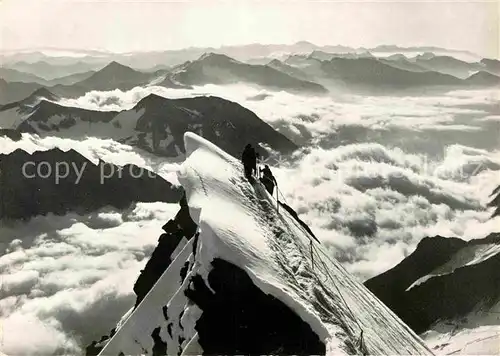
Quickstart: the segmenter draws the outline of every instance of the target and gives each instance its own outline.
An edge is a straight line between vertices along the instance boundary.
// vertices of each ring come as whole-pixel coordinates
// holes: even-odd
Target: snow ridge
[[[162,352],[170,354],[198,354],[203,352],[196,322],[204,312],[186,296],[193,276],[200,276],[212,292],[208,278],[215,258],[227,261],[243,270],[258,289],[282,302],[305,322],[325,345],[327,354],[432,354],[421,339],[357,280],[343,269],[339,263],[328,257],[327,253],[284,208],[277,209],[275,201],[259,183],[250,184],[243,176],[242,167],[237,160],[211,143],[192,133],[185,133],[184,138],[187,157],[177,177],[185,190],[191,217],[198,226],[199,236],[186,243],[184,247],[145,298],[126,320],[122,320],[114,336],[101,351],[101,355],[116,354],[136,354]],[[187,266],[187,274],[180,271]]]

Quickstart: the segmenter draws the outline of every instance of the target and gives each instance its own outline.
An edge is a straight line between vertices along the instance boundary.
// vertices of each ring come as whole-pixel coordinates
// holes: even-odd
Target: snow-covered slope
[[[498,324],[498,317],[500,313],[500,304],[496,304],[491,310],[477,310],[458,320],[450,321],[442,321],[435,325],[428,331],[421,335],[437,354],[448,355],[454,354],[469,355],[498,355],[500,352],[500,328]]]
[[[421,339],[414,333],[370,292],[335,261],[330,259],[325,251],[284,208],[277,211],[276,202],[259,183],[250,184],[244,177],[239,162],[209,142],[191,133],[186,133],[184,137],[187,159],[183,164],[178,177],[186,192],[190,215],[198,227],[198,236],[189,240],[183,239],[171,264],[136,309],[121,320],[114,335],[101,351],[100,355],[139,354],[261,353],[342,354],[432,354]]]

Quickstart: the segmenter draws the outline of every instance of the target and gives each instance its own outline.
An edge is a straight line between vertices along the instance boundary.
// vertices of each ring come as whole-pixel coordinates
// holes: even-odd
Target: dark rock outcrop
[[[206,354],[247,354],[251,355],[274,354],[318,355],[326,353],[325,345],[313,331],[309,325],[305,322],[292,310],[279,300],[263,292],[254,285],[248,274],[238,267],[226,261],[216,258],[212,263],[213,268],[208,275],[208,281],[213,292],[205,284],[203,278],[197,275],[193,276],[190,282],[190,289],[185,291],[186,296],[202,310],[203,314],[197,322],[195,328],[198,333],[198,342]]]
[[[86,347],[86,351],[85,355],[88,356],[97,356],[102,349],[103,348],[98,345],[97,341],[92,341],[92,343]]]
[[[64,151],[57,149],[53,149],[46,151],[38,151],[31,154],[19,149],[9,154],[0,155],[0,218],[25,219],[38,215],[44,215],[51,213],[58,215],[63,215],[71,211],[83,214],[107,206],[122,209],[129,207],[133,202],[151,202],[160,201],[173,203],[178,201],[181,196],[181,189],[173,187],[170,183],[154,173],[133,165],[127,165],[119,167],[101,161],[96,165],[74,150]]]
[[[500,233],[490,235],[483,239],[472,240],[467,242],[457,238],[447,238],[440,236],[424,238],[413,253],[392,269],[365,282],[365,286],[369,289],[417,333],[425,331],[439,320],[447,320],[459,318],[473,311],[478,307],[488,308],[500,300],[500,276],[497,272],[500,267],[500,254],[494,255],[478,263],[468,264],[459,261],[471,253],[475,248],[491,244],[500,244]],[[462,257],[452,262],[458,266],[445,268],[442,272],[414,286],[412,284],[453,259],[456,255],[462,253]]]
[[[112,328],[108,337],[108,335],[103,335],[99,341],[92,341],[90,345],[88,345],[85,349],[85,356],[95,356],[99,355],[99,354],[106,344],[113,336],[116,332],[116,328]]]
[[[489,197],[493,197],[491,201],[488,204],[489,207],[491,207],[495,208],[492,217],[495,217],[500,215],[500,186],[498,186],[492,193]]]
[[[22,139],[22,135],[19,131],[11,129],[0,129],[0,137],[6,137],[12,140],[13,141],[18,141]]]
[[[173,136],[173,141],[184,154],[183,136],[186,131],[191,131],[214,143],[222,149],[236,157],[240,157],[243,146],[242,142],[250,143],[257,147],[262,142],[283,153],[289,153],[298,147],[262,120],[251,111],[236,103],[218,97],[208,96],[172,100],[152,94],[142,100],[132,109],[137,111],[144,108],[145,112],[138,120],[136,130],[147,132],[153,130],[159,133],[156,137],[161,141],[165,132],[169,131]],[[264,149],[260,149],[261,155],[268,156]]]
[[[76,107],[70,107],[57,104],[43,99],[31,112],[28,119],[21,122],[17,127],[18,131],[39,134],[51,132],[57,133],[58,131],[72,127],[78,122],[90,125],[94,123],[109,123],[119,113],[114,111],[94,111]],[[51,123],[49,119],[56,116],[63,118],[58,124]]]
[[[154,329],[151,335],[152,339],[153,339],[154,345],[152,350],[153,356],[163,356],[167,354],[167,345],[161,338],[159,334],[161,330],[161,328],[159,327]]]
[[[164,233],[159,237],[158,244],[151,256],[145,267],[141,272],[137,280],[134,285],[134,291],[137,296],[135,306],[136,308],[172,262],[172,254],[183,237],[189,240],[196,234],[197,225],[192,220],[189,214],[189,210],[185,196],[184,194],[180,201],[180,209],[174,219],[168,221],[163,227]]]
[[[186,197],[184,192],[179,201],[180,209],[174,218],[170,220],[162,227],[165,232],[159,237],[158,244],[152,254],[145,267],[141,272],[133,288],[134,292],[137,296],[134,308],[138,308],[137,307],[172,262],[171,256],[174,251],[183,237],[189,240],[194,237],[196,244],[198,235],[196,234],[197,226],[190,217]],[[167,345],[161,338],[159,334],[161,328],[156,328],[151,335],[154,345],[154,354],[161,355],[165,355]],[[102,342],[94,341],[86,347],[86,356],[96,355],[101,351],[104,346]],[[168,307],[163,305],[162,310],[163,315],[167,320],[168,314]],[[105,338],[110,341],[116,330],[112,328],[110,336],[102,336],[101,341]]]

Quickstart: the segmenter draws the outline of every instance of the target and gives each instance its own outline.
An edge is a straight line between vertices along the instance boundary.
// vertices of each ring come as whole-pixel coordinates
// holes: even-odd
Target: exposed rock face
[[[483,239],[472,240],[467,242],[457,238],[447,238],[440,236],[424,238],[413,253],[392,269],[365,282],[365,286],[369,289],[415,331],[419,333],[428,330],[437,320],[447,320],[459,318],[468,314],[478,307],[486,310],[500,300],[500,275],[497,271],[500,266],[500,233],[490,235]]]
[[[326,351],[325,345],[306,323],[294,312],[273,296],[267,295],[255,286],[247,274],[241,269],[230,263],[220,259],[215,259],[212,263],[213,268],[208,276],[208,281],[213,293],[205,284],[203,278],[196,275],[192,277],[191,284],[192,288],[185,291],[186,296],[202,310],[203,314],[197,322],[195,328],[199,336],[198,341],[205,354],[243,354],[258,355],[267,354],[324,355]]]
[[[101,161],[96,165],[74,150],[65,152],[59,149],[52,149],[47,151],[38,151],[31,154],[21,150],[17,150],[7,155],[0,155],[0,218],[25,219],[38,215],[44,215],[48,213],[62,215],[70,211],[82,213],[96,210],[105,206],[110,206],[120,209],[127,208],[132,202],[151,202],[160,201],[173,203],[179,200],[181,195],[181,189],[175,188],[168,182],[154,173],[133,165],[127,165],[120,168],[116,166]]]
[[[168,221],[163,227],[164,233],[159,237],[158,244],[149,260],[139,276],[134,286],[134,291],[137,296],[135,307],[137,307],[149,291],[172,262],[171,256],[183,238],[189,240],[195,235],[197,227],[190,217],[185,195],[180,199],[180,209],[174,219]]]
[[[22,135],[19,131],[11,129],[0,129],[0,137],[7,137],[10,139],[14,141],[18,141],[22,139]]]
[[[495,209],[495,211],[493,213],[492,217],[496,217],[496,216],[500,215],[500,186],[498,186],[492,193],[490,197],[494,197],[493,198],[488,204],[489,207],[494,207]]]
[[[188,131],[194,132],[216,143],[234,156],[239,157],[246,142],[258,148],[260,143],[265,143],[275,150],[284,153],[289,153],[297,148],[297,146],[262,120],[251,111],[236,103],[216,97],[201,97],[177,99],[169,99],[152,94],[144,98],[132,109],[119,112],[113,111],[96,111],[64,106],[44,100],[33,106],[28,106],[21,103],[6,110],[0,109],[0,121],[4,112],[5,120],[11,120],[10,126],[15,123],[18,131],[63,137],[76,138],[87,136],[109,138],[138,147],[162,156],[175,157],[185,153],[183,134]],[[259,152],[263,157],[268,155],[263,148]]]

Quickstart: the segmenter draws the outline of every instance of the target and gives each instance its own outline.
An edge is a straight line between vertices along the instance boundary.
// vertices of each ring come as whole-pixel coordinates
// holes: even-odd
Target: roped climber
[[[251,144],[247,144],[242,154],[242,158],[241,158],[244,168],[245,176],[249,181],[252,177],[252,174],[253,176],[256,172],[257,156],[255,149],[254,149]]]
[[[261,170],[262,174],[262,176],[260,179],[261,183],[262,182],[269,194],[273,195],[274,189],[274,188],[277,184],[277,182],[270,169],[268,165],[265,165],[263,169]]]

